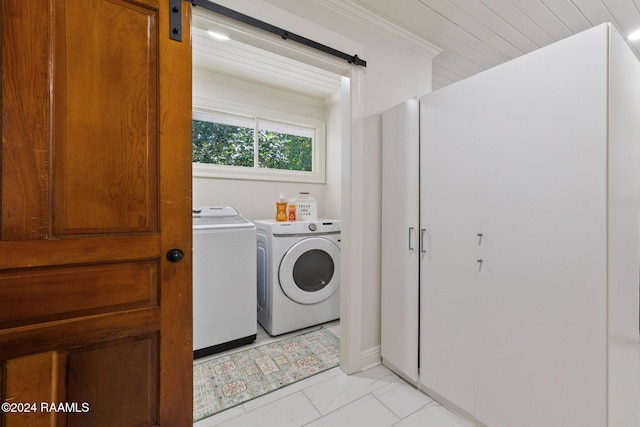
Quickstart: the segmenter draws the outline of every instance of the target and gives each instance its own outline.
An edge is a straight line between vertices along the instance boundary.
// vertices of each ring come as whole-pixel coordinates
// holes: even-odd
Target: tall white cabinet
[[[420,165],[419,134],[419,107],[417,99],[412,99],[386,112],[383,116],[382,138],[384,142],[382,146],[382,154],[385,178],[382,182],[382,191],[386,208],[381,211],[381,223],[388,225],[382,227],[381,280],[385,285],[381,290],[382,311],[381,316],[382,357],[386,360],[386,364],[399,373],[408,381],[417,385],[418,378],[419,308],[419,263],[420,259],[419,238],[419,199],[418,194]]]
[[[640,396],[638,314],[640,242],[640,65],[623,40],[607,23],[557,43],[397,107],[383,114],[382,361],[426,392],[480,426],[499,427],[612,427],[637,425]],[[413,121],[419,121],[419,133],[414,132]]]

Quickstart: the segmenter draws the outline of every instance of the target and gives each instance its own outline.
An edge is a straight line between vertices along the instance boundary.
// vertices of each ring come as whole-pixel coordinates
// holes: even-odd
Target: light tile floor
[[[371,427],[397,426],[402,427],[468,427],[472,425],[441,406],[383,366],[379,365],[366,371],[348,376],[337,367],[220,413],[195,423],[194,427],[228,426],[295,427],[307,426],[314,427],[366,426]],[[260,345],[274,339],[270,337],[263,331],[259,331],[257,341],[253,345]],[[339,321],[324,325],[339,337]]]

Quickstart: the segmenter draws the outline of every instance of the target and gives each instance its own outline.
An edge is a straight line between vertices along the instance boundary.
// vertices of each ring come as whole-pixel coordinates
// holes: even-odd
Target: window
[[[254,124],[253,120],[215,115],[208,115],[197,121],[195,113],[192,122],[192,161],[198,163],[247,167],[254,167]]]
[[[195,176],[208,176],[225,178],[279,180],[310,182],[324,182],[324,122],[309,120],[303,125],[263,119],[255,117],[238,116],[217,112],[206,112],[194,111],[192,123],[192,158]]]

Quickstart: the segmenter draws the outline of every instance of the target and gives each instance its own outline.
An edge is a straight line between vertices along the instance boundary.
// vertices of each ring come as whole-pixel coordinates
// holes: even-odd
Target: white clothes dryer
[[[271,220],[254,221],[257,229],[257,315],[258,321],[270,335],[274,336],[338,319],[340,315],[340,220],[329,220],[278,222]]]

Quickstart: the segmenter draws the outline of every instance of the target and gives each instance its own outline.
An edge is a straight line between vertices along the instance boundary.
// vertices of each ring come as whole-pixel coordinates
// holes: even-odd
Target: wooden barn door
[[[3,404],[0,419],[1,426],[184,426],[192,424],[191,267],[191,84],[190,7],[183,2],[183,43],[169,40],[169,0],[1,0],[1,70],[0,223],[0,400]]]

